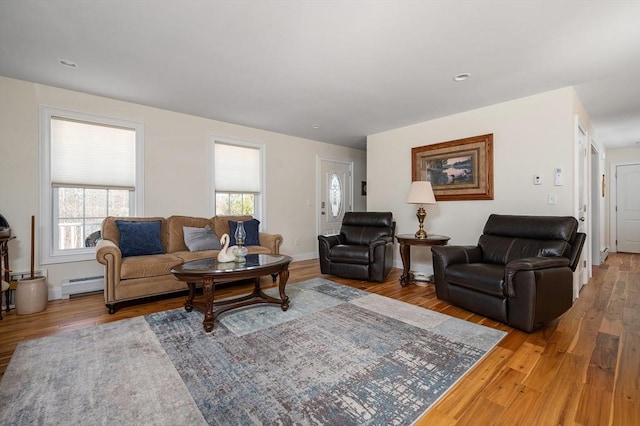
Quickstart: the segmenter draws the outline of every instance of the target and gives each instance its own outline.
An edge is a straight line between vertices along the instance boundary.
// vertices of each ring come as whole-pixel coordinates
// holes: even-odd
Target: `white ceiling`
[[[640,1],[506,1],[314,1],[108,0],[0,0],[0,75],[55,86],[272,131],[363,149],[367,135],[567,86],[574,86],[594,125],[596,140],[608,148],[633,146],[640,141]],[[454,74],[469,72],[472,77],[461,84],[453,81]],[[61,58],[77,63],[76,70],[60,65]]]

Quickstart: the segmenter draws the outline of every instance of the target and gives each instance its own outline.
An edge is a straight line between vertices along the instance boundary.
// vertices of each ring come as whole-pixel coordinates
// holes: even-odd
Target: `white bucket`
[[[46,309],[48,298],[48,289],[46,279],[46,277],[36,277],[32,279],[28,278],[19,280],[16,288],[15,299],[16,311],[18,315],[25,315],[40,312]]]

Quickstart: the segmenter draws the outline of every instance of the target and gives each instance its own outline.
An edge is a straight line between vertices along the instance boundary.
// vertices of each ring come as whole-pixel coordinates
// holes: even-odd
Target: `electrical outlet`
[[[557,203],[557,194],[548,194],[548,204],[551,205],[556,205]]]
[[[298,246],[299,244],[299,240],[298,238],[294,238],[294,246]]]

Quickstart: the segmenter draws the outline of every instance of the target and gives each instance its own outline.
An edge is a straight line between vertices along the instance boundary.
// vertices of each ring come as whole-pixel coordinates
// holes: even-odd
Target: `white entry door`
[[[640,253],[640,164],[632,164],[630,165],[620,165],[616,167],[616,199],[617,203],[616,215],[617,231],[616,235],[617,245],[616,250],[619,252]]]
[[[353,188],[352,171],[352,162],[346,162],[324,159],[320,159],[319,176],[319,234],[324,235],[339,234],[345,211],[352,211]]]

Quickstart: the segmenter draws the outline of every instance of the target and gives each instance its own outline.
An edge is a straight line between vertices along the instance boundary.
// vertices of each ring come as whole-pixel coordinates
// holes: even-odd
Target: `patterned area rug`
[[[25,342],[18,347],[0,385],[0,424],[235,424],[366,425],[411,424],[499,342],[506,333],[450,317],[398,301],[321,279],[289,285],[287,292],[291,299],[291,308],[285,313],[278,306],[260,305],[221,314],[212,333],[204,333],[201,314],[177,309]]]

